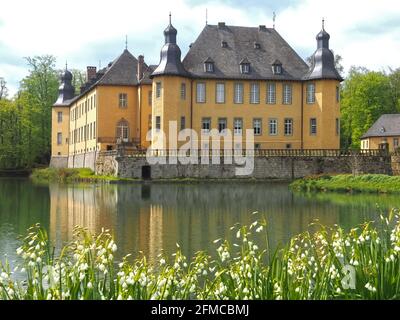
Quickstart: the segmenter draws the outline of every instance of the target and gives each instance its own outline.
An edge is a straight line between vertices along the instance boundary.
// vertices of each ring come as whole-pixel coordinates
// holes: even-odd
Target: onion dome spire
[[[73,76],[72,73],[68,70],[68,66],[66,62],[65,70],[63,74],[61,76],[61,83],[59,87],[59,93],[58,98],[55,104],[55,105],[62,104],[66,101],[71,99],[74,97],[75,93],[75,89],[72,83]]]
[[[335,65],[334,56],[332,52],[329,48],[329,44],[330,36],[325,30],[325,21],[323,18],[322,23],[322,30],[318,33],[316,37],[317,43],[317,49],[312,57],[312,63],[309,70],[303,80],[322,79],[332,79],[342,81],[343,79],[340,75],[336,69]]]
[[[160,62],[156,70],[152,73],[151,77],[158,75],[172,75],[189,76],[183,65],[181,61],[181,51],[176,41],[177,34],[177,30],[173,26],[171,20],[171,12],[169,15],[169,24],[164,31],[165,43],[161,50],[160,57]]]

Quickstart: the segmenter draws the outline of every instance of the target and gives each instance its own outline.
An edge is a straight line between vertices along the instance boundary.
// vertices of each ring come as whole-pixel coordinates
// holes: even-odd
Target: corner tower
[[[170,121],[175,122],[178,131],[191,125],[190,121],[191,111],[190,107],[191,95],[191,88],[190,75],[185,69],[181,60],[181,51],[177,43],[177,31],[173,26],[171,22],[171,13],[169,16],[169,24],[164,31],[165,43],[161,50],[160,57],[160,63],[151,75],[153,82],[152,128],[152,138],[153,148],[162,149],[176,149],[178,146],[168,144]],[[166,140],[162,142],[159,138],[162,131],[166,136]],[[157,147],[153,147],[156,143]]]
[[[67,65],[65,70],[61,77],[61,81],[58,98],[52,109],[52,138],[51,136],[52,154],[50,165],[54,167],[67,167],[69,150],[69,130],[70,106],[74,99],[75,93],[75,89],[72,84],[73,77],[71,72],[67,70]]]
[[[323,19],[322,21],[322,30],[316,35],[317,44],[317,48],[312,56],[310,69],[304,77],[303,96],[304,96],[303,125],[303,148],[308,149],[340,149],[340,83],[343,79],[336,69],[334,56],[329,46],[330,35],[326,32]]]

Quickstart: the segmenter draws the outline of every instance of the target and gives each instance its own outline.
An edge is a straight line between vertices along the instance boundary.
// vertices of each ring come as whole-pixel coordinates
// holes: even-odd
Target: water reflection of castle
[[[212,251],[216,248],[211,242],[218,238],[229,238],[236,241],[229,228],[236,223],[249,224],[257,218],[250,214],[256,210],[266,215],[270,228],[271,245],[275,246],[278,242],[286,240],[291,236],[304,231],[317,216],[323,224],[331,225],[336,224],[353,226],[366,218],[350,213],[348,205],[344,206],[332,205],[331,201],[321,201],[295,196],[288,191],[287,185],[237,184],[208,184],[190,185],[168,184],[138,185],[112,185],[64,186],[54,185],[50,186],[51,211],[50,218],[50,235],[58,244],[71,239],[74,226],[78,225],[86,227],[92,232],[100,232],[103,227],[113,231],[121,256],[130,253],[137,255],[141,250],[151,262],[164,250],[167,255],[175,251],[178,242],[185,254],[192,255],[197,251],[206,249]]]

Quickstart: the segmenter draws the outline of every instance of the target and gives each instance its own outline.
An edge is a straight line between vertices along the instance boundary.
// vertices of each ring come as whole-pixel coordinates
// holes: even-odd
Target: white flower
[[[256,230],[257,233],[261,233],[259,232],[263,231],[263,226],[259,226]]]
[[[164,265],[166,262],[164,258],[160,259],[160,265]]]
[[[17,255],[21,255],[23,253],[23,249],[20,247],[16,249]]]
[[[87,288],[92,289],[93,285],[90,281],[87,283]]]
[[[239,229],[236,234],[236,238],[240,238],[241,232]]]
[[[111,252],[116,252],[117,250],[117,246],[114,242],[111,249],[113,251]]]

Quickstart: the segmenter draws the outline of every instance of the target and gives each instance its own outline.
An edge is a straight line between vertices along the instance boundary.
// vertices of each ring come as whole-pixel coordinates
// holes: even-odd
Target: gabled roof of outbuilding
[[[250,27],[207,25],[193,44],[183,61],[184,68],[194,77],[236,79],[268,79],[291,80],[300,80],[308,72],[308,66],[279,34],[275,29],[265,28]],[[252,70],[250,74],[242,74],[240,71],[240,64],[245,56],[249,62]],[[208,73],[204,71],[203,63],[209,57],[213,59],[215,71],[214,73]],[[282,63],[283,73],[279,75],[274,75],[271,66],[278,58]],[[227,47],[220,46],[222,41],[227,42]],[[255,42],[260,44],[260,48],[253,47]]]
[[[400,136],[400,114],[383,114],[371,127],[361,138],[363,139],[371,137],[381,137]]]

